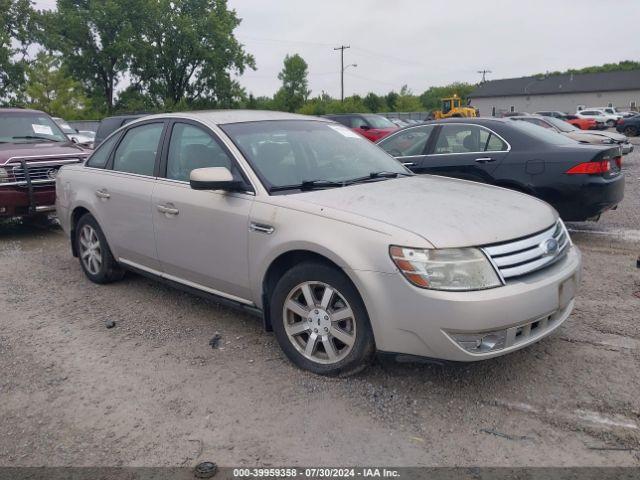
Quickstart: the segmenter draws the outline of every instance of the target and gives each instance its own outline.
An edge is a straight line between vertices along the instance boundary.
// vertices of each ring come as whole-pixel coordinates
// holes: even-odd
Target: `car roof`
[[[446,119],[434,120],[423,122],[425,124],[434,124],[457,123],[469,123],[481,125],[489,125],[499,123],[503,124],[507,124],[512,121],[512,117],[458,117],[454,118],[450,118]]]
[[[220,125],[234,123],[240,123],[260,121],[281,120],[312,120],[326,122],[330,120],[318,117],[275,111],[249,110],[211,110],[209,111],[202,111],[180,112],[151,115],[142,117],[146,120],[156,118],[181,118],[188,119]]]
[[[46,113],[40,110],[31,109],[19,108],[0,108],[0,113],[27,113],[42,114],[46,114]]]

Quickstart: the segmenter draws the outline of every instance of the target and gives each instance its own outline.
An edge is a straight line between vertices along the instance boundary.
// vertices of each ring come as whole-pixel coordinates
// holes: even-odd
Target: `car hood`
[[[84,158],[90,153],[71,142],[66,143],[52,142],[43,142],[41,143],[8,143],[0,144],[0,165],[5,164],[12,159],[18,158],[31,157],[35,160],[40,157],[52,157],[59,156],[78,155],[78,158]]]
[[[531,196],[510,190],[469,181],[425,175],[381,181],[345,187],[314,191],[295,195],[296,199],[307,204],[322,207],[324,212],[328,209],[338,210],[376,221],[386,223],[418,235],[424,238],[437,248],[446,248],[485,245],[526,236],[542,230],[553,224],[557,218],[555,210],[547,204]]]

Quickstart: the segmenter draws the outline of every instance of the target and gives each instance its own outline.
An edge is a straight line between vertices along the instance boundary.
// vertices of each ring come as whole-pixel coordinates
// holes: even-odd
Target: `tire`
[[[369,364],[375,351],[375,344],[373,334],[364,304],[357,290],[345,274],[337,268],[317,262],[304,262],[293,267],[283,275],[276,285],[271,295],[270,310],[273,329],[277,340],[285,355],[298,367],[320,375],[335,376],[346,376],[354,374],[363,369]],[[333,293],[325,295],[329,287]],[[314,303],[313,308],[309,308],[309,303]],[[311,294],[310,302],[306,301]]]
[[[124,271],[115,260],[108,245],[106,238],[96,220],[91,214],[87,213],[81,217],[76,226],[75,231],[75,237],[76,247],[80,264],[86,276],[93,282],[99,284],[105,284],[114,282],[122,279],[124,275]]]
[[[623,133],[627,136],[629,137],[638,135],[638,129],[634,127],[630,126],[628,126],[624,128]]]
[[[610,128],[614,127],[616,123],[614,120],[609,120],[606,122],[606,126]]]

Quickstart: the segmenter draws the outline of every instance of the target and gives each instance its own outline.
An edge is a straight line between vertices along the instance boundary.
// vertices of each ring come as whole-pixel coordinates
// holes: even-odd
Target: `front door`
[[[163,159],[161,176],[154,191],[152,200],[156,245],[163,273],[167,278],[240,301],[250,298],[247,251],[249,219],[254,197],[251,193],[194,190],[189,187],[189,174],[194,168],[227,167],[236,177],[241,175],[234,159],[214,133],[200,124],[177,121],[170,126],[169,144]]]

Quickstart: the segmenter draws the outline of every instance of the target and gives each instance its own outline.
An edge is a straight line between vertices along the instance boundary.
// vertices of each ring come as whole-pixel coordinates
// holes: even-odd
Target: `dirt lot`
[[[258,319],[179,292],[132,274],[118,284],[100,287],[86,281],[59,228],[0,224],[0,466],[50,465],[98,465],[179,466],[210,460],[222,465],[517,465],[640,465],[640,269],[635,268],[640,249],[640,152],[625,157],[627,191],[624,205],[595,224],[574,224],[574,239],[584,253],[584,278],[574,314],[554,335],[529,348],[506,357],[466,366],[407,365],[384,360],[352,379],[324,379],[298,370],[284,359],[272,335],[263,333]],[[212,349],[208,343],[216,332],[222,335],[222,348]],[[106,320],[115,320],[116,328],[105,329]]]

